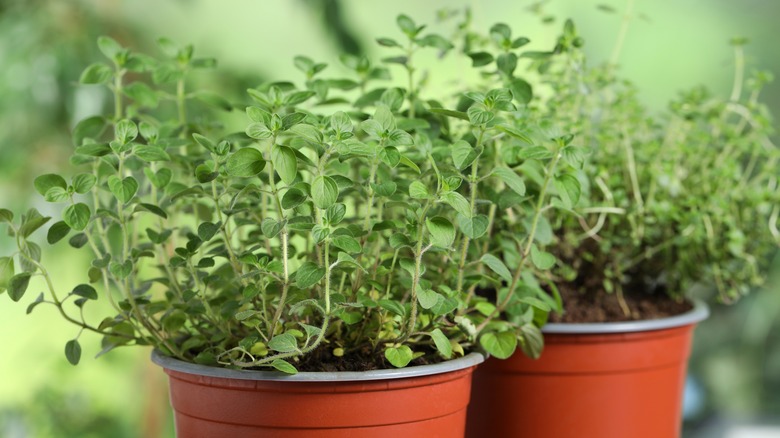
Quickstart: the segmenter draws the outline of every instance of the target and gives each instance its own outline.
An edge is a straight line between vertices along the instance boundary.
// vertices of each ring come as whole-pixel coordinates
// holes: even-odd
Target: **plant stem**
[[[609,67],[611,72],[617,65],[618,60],[620,56],[630,22],[631,22],[634,3],[634,0],[627,0],[626,6],[617,38],[610,58]]]
[[[458,264],[457,291],[462,292],[464,278],[465,272],[465,268],[470,241],[469,237],[464,235],[460,255],[460,259]],[[469,181],[470,199],[470,210],[473,218],[475,208],[478,184],[478,166],[479,160],[475,159],[472,165],[471,177]],[[485,131],[484,127],[480,127],[475,149],[479,149],[482,143]]]
[[[425,220],[427,212],[431,204],[428,200],[423,209],[419,219],[418,232],[418,239],[415,251],[415,266],[410,293],[411,296],[410,301],[411,306],[410,315],[406,329],[403,336],[399,339],[399,343],[405,342],[413,332],[416,324],[418,308],[417,292],[417,288],[419,284],[420,277],[422,256],[427,248],[423,249],[423,245],[425,230]]]
[[[489,316],[483,320],[477,328],[477,332],[481,331],[486,325],[503,312],[511,301],[523,271],[532,247],[540,218],[544,210],[543,207],[549,186],[550,181],[554,175],[557,164],[561,157],[560,149],[558,150],[548,166],[544,181],[540,191],[531,227],[527,237],[527,242],[521,254],[521,259],[513,276],[510,286],[506,295]]]

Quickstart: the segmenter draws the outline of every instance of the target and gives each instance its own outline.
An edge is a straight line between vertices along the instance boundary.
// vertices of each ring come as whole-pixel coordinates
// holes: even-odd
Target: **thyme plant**
[[[662,114],[654,114],[641,105],[635,86],[618,76],[615,53],[608,65],[588,67],[574,25],[567,22],[555,52],[542,66],[546,85],[551,92],[537,107],[540,120],[554,119],[576,137],[589,151],[577,176],[583,182],[580,200],[572,204],[577,215],[558,216],[552,230],[557,238],[554,251],[560,261],[548,276],[553,283],[589,296],[613,292],[623,312],[622,318],[640,319],[639,309],[628,306],[625,294],[664,294],[679,302],[695,288],[715,289],[722,302],[732,302],[763,282],[768,263],[780,244],[778,170],[780,151],[770,138],[774,133],[772,117],[760,98],[761,89],[773,78],[768,71],[745,75],[744,39],[734,39],[735,67],[733,88],[729,96],[717,96],[700,86],[679,94]]]
[[[528,114],[532,86],[514,75],[520,48],[528,42],[501,23],[491,29],[492,44],[500,53],[461,56],[464,67],[472,64],[492,79],[483,87],[450,90],[445,96],[428,95],[424,84],[413,60],[422,55],[457,56],[451,42],[402,15],[397,20],[403,42],[381,37],[378,43],[397,53],[377,65],[364,57],[342,56],[341,61],[354,73],[348,78],[325,77],[326,64],[299,55],[293,62],[304,75],[301,88],[290,81],[267,83],[248,90],[249,104],[234,104],[205,91],[188,89],[188,77],[199,68],[215,67],[215,60],[194,57],[192,46],[179,47],[165,39],[159,41],[163,60],[137,53],[104,36],[97,43],[110,62],[91,65],[82,74],[81,83],[106,85],[113,95],[113,113],[82,119],[73,132],[75,149],[68,175],[46,174],[35,179],[35,188],[47,201],[64,205],[61,217],[48,228],[47,242],[53,245],[64,240],[94,257],[82,283],[69,291],[59,291],[43,262],[33,233],[51,220],[33,209],[17,218],[8,209],[0,212],[19,248],[15,254],[0,259],[0,287],[16,302],[24,296],[31,276],[43,276],[48,288],[29,306],[52,305],[77,329],[75,338],[66,343],[66,358],[75,365],[80,359],[79,335],[87,330],[103,335],[103,352],[125,345],[150,345],[180,360],[236,368],[272,367],[285,372],[326,369],[365,369],[446,360],[480,348],[498,357],[509,357],[519,345],[527,355],[538,357],[543,346],[539,328],[550,310],[560,310],[560,302],[544,292],[535,278],[553,266],[554,258],[544,247],[552,241],[548,216],[558,204],[570,207],[577,202],[581,185],[571,172],[580,155],[567,132],[552,132]],[[214,112],[203,107],[245,110],[249,122],[244,133],[225,133]],[[97,299],[108,299],[115,312],[98,322],[88,321],[81,310]],[[398,66],[405,74],[405,87],[385,83]],[[484,288],[498,290],[495,301],[477,293]],[[513,233],[497,233],[499,223],[512,223]]]

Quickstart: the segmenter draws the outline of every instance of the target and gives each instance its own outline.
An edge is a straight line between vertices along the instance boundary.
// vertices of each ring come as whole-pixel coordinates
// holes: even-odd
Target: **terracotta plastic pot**
[[[174,410],[177,436],[181,438],[216,437],[303,437],[308,438],[331,437],[394,437],[462,437],[465,431],[466,411],[469,400],[472,373],[476,365],[483,361],[481,354],[473,353],[461,358],[436,364],[401,369],[360,372],[310,373],[304,372],[289,377],[278,372],[233,370],[197,365],[176,360],[154,352],[151,360],[163,367],[169,376],[171,404]]]
[[[709,316],[705,303],[696,302],[693,309],[687,313],[668,318],[646,321],[596,324],[548,324],[543,330],[545,337],[545,349],[540,359],[532,360],[519,353],[504,361],[491,358],[475,372],[466,437],[611,438],[675,438],[680,436],[682,396],[694,325]]]

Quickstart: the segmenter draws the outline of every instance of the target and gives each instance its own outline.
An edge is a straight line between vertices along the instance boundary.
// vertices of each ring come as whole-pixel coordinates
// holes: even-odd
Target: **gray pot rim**
[[[165,355],[154,349],[151,355],[151,360],[162,367],[171,370],[189,374],[228,379],[262,381],[317,382],[343,382],[398,379],[441,374],[468,368],[482,363],[485,359],[481,353],[473,352],[463,357],[444,361],[436,364],[414,366],[397,369],[388,369],[357,372],[300,372],[294,375],[288,375],[278,371],[238,370],[203,365],[186,362]]]
[[[660,330],[674,328],[697,323],[705,319],[709,316],[709,307],[704,301],[697,299],[692,300],[693,307],[690,311],[677,315],[665,318],[635,321],[599,323],[548,323],[542,329],[543,334],[602,334],[625,333]]]

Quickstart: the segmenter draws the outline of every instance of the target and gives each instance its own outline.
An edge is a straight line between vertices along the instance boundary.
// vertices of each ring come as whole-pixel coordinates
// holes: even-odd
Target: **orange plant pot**
[[[481,355],[473,353],[465,357],[437,364],[394,370],[330,373],[302,373],[292,376],[284,376],[276,372],[230,370],[196,365],[165,357],[155,352],[152,358],[169,374],[171,404],[174,410],[177,438],[217,437],[270,438],[415,437],[435,437],[448,438],[464,436],[467,406],[469,402],[472,373],[476,365],[484,360]]]
[[[545,349],[540,359],[534,361],[519,353],[506,360],[489,359],[475,372],[466,437],[613,438],[676,438],[680,436],[683,388],[694,326],[708,315],[707,307],[698,301],[692,311],[674,317],[650,321],[596,324],[550,324],[545,327]]]

